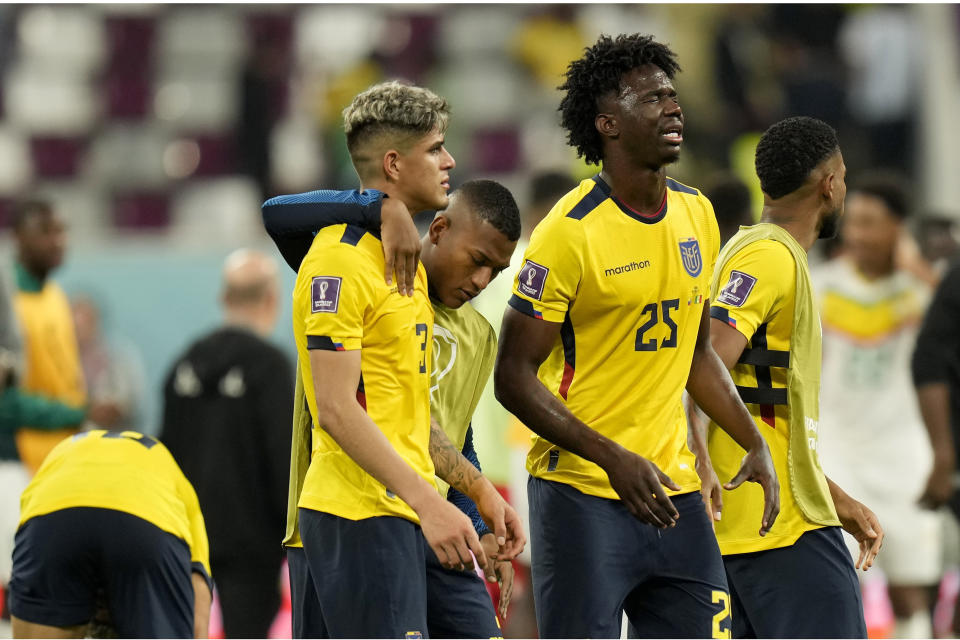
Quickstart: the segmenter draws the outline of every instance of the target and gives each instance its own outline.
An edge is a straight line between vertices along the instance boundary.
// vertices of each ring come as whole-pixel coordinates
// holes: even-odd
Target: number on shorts
[[[722,603],[722,610],[713,616],[712,627],[712,638],[717,639],[731,638],[731,632],[730,628],[723,629],[721,626],[723,622],[730,619],[730,609],[729,594],[723,591],[715,590],[712,593],[712,602],[715,604]]]

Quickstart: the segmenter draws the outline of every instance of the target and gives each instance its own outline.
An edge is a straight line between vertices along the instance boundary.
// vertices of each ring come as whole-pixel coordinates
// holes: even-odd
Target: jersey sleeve
[[[297,296],[301,298],[294,306],[303,317],[307,344],[307,348],[340,351],[361,349],[365,313],[373,304],[373,290],[369,265],[364,264],[364,255],[351,245],[341,245],[314,247],[305,259],[298,278]],[[382,274],[374,274],[377,278],[382,279]]]
[[[571,218],[549,218],[539,225],[532,235],[530,243],[524,255],[524,260],[514,279],[513,292],[508,304],[516,310],[538,319],[559,323],[564,321],[568,308],[576,298],[582,274],[582,259],[584,236],[581,221]]]
[[[774,240],[761,240],[743,248],[718,268],[720,269],[716,299],[711,301],[710,316],[731,325],[750,341],[759,326],[783,306],[784,298],[795,288],[796,266],[788,248]]]
[[[708,248],[706,255],[710,269],[709,273],[712,274],[716,267],[716,263],[720,248],[720,235],[718,223],[714,209],[709,199],[704,196],[702,197],[707,212],[706,221],[706,230],[709,241]]]
[[[315,233],[325,227],[340,224],[348,224],[358,226],[378,234],[381,226],[381,204],[384,196],[380,191],[371,189],[360,192],[356,190],[319,190],[298,194],[277,196],[266,201],[262,206],[262,217],[265,229],[290,267],[297,271],[313,240]]]

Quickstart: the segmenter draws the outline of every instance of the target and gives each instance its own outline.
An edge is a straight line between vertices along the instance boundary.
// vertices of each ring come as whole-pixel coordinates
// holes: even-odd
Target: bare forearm
[[[478,485],[483,482],[484,478],[478,469],[457,449],[437,422],[431,419],[431,429],[429,451],[435,467],[436,475],[463,494],[471,497],[479,489]]]
[[[755,422],[740,398],[729,372],[719,357],[712,348],[699,348],[695,351],[686,388],[698,406],[742,447],[748,451],[764,442]],[[702,428],[703,445],[705,448],[705,424]]]
[[[950,424],[950,397],[949,388],[946,383],[929,383],[917,387],[917,398],[924,424],[927,430],[934,456],[935,465],[952,469],[956,462]]]
[[[395,493],[416,511],[432,493],[435,498],[440,496],[397,452],[365,411],[354,401],[345,401],[318,411],[324,428],[343,450],[364,470]]]
[[[708,426],[699,414],[697,405],[689,394],[687,397],[688,402],[685,408],[688,420],[688,446],[697,459],[697,465],[710,463],[707,441],[707,432]]]

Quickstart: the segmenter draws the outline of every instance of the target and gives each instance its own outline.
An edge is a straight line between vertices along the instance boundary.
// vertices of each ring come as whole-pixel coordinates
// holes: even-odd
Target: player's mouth
[[[442,180],[440,184],[445,191],[449,191],[450,190],[450,186],[449,177],[447,177]]]
[[[461,295],[464,299],[464,301],[468,301],[474,298],[478,293],[471,293],[461,288],[456,289]]]
[[[661,136],[668,144],[679,145],[683,142],[682,129],[682,125],[672,125],[665,128]]]

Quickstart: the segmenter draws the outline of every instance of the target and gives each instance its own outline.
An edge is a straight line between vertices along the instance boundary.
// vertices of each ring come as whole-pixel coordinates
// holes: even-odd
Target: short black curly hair
[[[766,130],[761,137],[756,150],[755,165],[762,191],[776,200],[799,189],[814,169],[839,150],[839,142],[835,130],[825,122],[811,117],[800,116],[787,118],[776,123]]]
[[[653,36],[638,34],[620,34],[615,39],[603,34],[594,45],[585,49],[585,55],[568,66],[566,80],[558,89],[566,92],[558,108],[562,115],[561,125],[568,131],[568,142],[589,164],[598,164],[602,159],[603,151],[601,137],[595,126],[599,99],[611,92],[620,92],[623,75],[645,64],[657,65],[671,80],[681,70],[674,53],[669,47],[654,40]]]
[[[519,210],[513,195],[505,186],[493,180],[477,179],[463,183],[454,193],[458,197],[465,198],[473,213],[480,219],[489,223],[512,242],[517,241],[521,234],[521,220]]]

